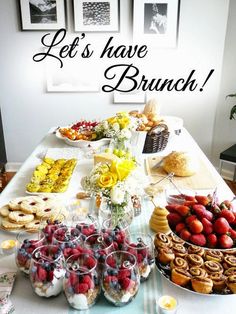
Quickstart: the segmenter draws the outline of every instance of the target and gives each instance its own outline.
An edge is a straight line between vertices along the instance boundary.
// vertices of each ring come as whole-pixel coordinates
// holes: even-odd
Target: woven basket
[[[169,136],[169,133],[167,125],[163,124],[159,124],[153,128],[147,133],[145,142],[143,150],[143,153],[155,153],[164,150],[167,144]]]

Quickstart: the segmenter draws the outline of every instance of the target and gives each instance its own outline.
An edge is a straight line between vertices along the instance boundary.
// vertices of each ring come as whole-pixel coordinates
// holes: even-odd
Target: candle
[[[158,299],[157,304],[157,313],[160,314],[175,314],[177,311],[178,302],[177,301],[174,297],[166,295],[163,296]]]

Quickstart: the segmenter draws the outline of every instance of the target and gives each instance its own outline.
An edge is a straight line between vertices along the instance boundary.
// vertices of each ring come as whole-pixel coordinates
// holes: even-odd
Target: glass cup
[[[53,296],[57,296],[62,291],[63,285],[63,279],[65,274],[64,263],[64,258],[61,250],[59,246],[53,245],[44,245],[37,248],[33,253],[30,265],[29,274],[32,287],[35,293],[40,296],[48,298]]]
[[[84,218],[80,221],[77,222],[76,227],[80,232],[82,234],[81,236],[83,240],[87,239],[85,238],[93,234],[95,234],[99,232],[99,224],[96,218],[91,215],[87,215],[86,218]]]
[[[104,237],[110,236],[112,238],[113,242],[114,250],[122,250],[124,247],[125,239],[128,238],[129,238],[129,226],[128,222],[124,219],[120,219],[118,225],[114,225],[112,218],[109,218],[104,221],[102,225],[102,229],[101,231]]]
[[[140,278],[141,282],[147,280],[150,274],[155,261],[154,256],[154,250],[152,237],[150,235],[142,233],[130,233],[130,238],[125,240],[125,247],[127,251],[135,256],[137,260],[138,270],[139,268]]]
[[[78,310],[85,310],[93,306],[96,302],[101,290],[100,285],[100,280],[99,275],[97,271],[97,261],[94,257],[89,254],[76,254],[69,257],[66,261],[66,273],[63,284],[64,290],[68,303],[74,308]]]
[[[35,233],[35,230],[29,230],[25,231],[26,230],[19,232],[16,238],[17,242],[16,253],[15,258],[16,264],[20,270],[24,273],[28,275],[29,273],[30,263],[33,251],[37,248],[43,245],[45,240],[45,236],[43,234],[39,233]]]
[[[104,269],[103,268],[106,256],[114,250],[112,237],[107,234],[104,234],[100,233],[98,234],[94,234],[86,238],[84,245],[87,248],[93,251],[94,256],[98,262],[99,271],[100,270]]]
[[[105,264],[105,268],[103,274],[103,281],[102,279],[104,295],[107,300],[116,306],[121,306],[125,305],[129,303],[133,300],[137,293],[140,285],[140,277],[136,261],[136,257],[132,254],[128,252],[122,251],[116,251],[111,253],[106,257]]]
[[[60,247],[62,251],[65,258],[66,259],[71,255],[75,254],[80,253],[83,251],[82,245],[81,234],[79,230],[77,228],[73,227],[64,227],[57,229],[53,234],[52,243]]]
[[[47,215],[42,217],[41,220],[41,228],[42,232],[45,236],[46,241],[48,244],[52,244],[52,240],[54,232],[58,229],[62,227],[65,227],[65,225],[63,222],[65,217],[61,214],[60,216],[56,217],[48,217]]]

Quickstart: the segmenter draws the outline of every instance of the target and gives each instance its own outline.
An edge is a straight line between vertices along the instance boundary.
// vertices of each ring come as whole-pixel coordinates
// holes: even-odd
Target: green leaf
[[[231,110],[230,113],[230,120],[235,119],[236,119],[236,105],[234,105]]]

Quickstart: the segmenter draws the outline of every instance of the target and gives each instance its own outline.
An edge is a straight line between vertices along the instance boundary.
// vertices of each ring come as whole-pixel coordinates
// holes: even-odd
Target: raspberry
[[[89,288],[88,284],[84,283],[78,283],[75,287],[75,293],[80,294],[80,293],[83,294],[87,292]]]
[[[94,284],[92,280],[89,275],[85,275],[82,280],[82,283],[86,283],[88,285],[89,289],[93,289],[94,288]]]
[[[91,257],[88,257],[86,260],[86,266],[90,269],[92,269],[96,264],[95,260]]]
[[[71,285],[74,286],[78,283],[78,278],[76,274],[75,273],[71,273],[70,276],[69,280],[70,280]]]
[[[117,281],[118,280],[116,276],[106,276],[104,280],[106,283],[110,283],[112,281]]]
[[[39,281],[43,282],[44,281],[47,279],[47,274],[46,270],[39,266],[37,272]]]
[[[54,276],[54,272],[53,271],[49,271],[48,274],[48,281],[51,282],[53,280]]]
[[[137,254],[137,262],[140,263],[143,261],[143,255],[141,254]]]
[[[130,288],[131,280],[130,279],[126,277],[127,278],[122,279],[120,282],[122,289],[127,290],[128,290],[129,286]]]
[[[125,278],[130,277],[130,270],[126,269],[121,269],[118,274],[118,280],[120,280]]]

